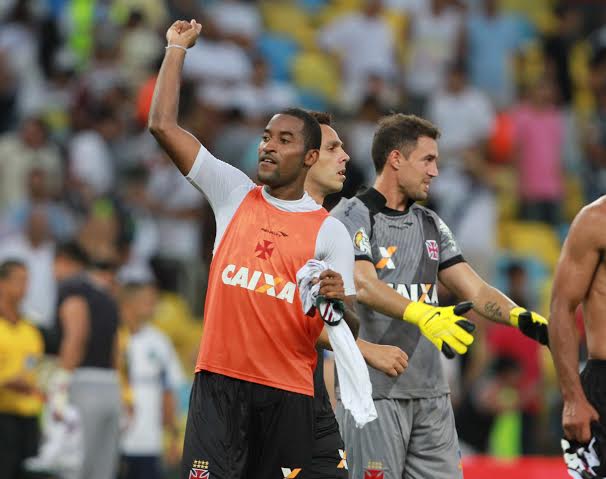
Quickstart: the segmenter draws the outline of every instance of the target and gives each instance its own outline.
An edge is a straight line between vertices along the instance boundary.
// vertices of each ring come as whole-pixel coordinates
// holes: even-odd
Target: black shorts
[[[306,479],[312,454],[314,418],[313,411],[313,397],[282,390],[213,373],[203,371],[196,374],[191,393],[185,435],[181,478],[186,479],[280,479],[290,478]]]
[[[596,440],[597,446],[596,450],[600,456],[602,463],[602,469],[606,474],[606,376],[606,360],[588,360],[586,365],[581,374],[581,382],[588,401],[593,405],[600,417],[600,427],[596,428],[596,424],[592,425],[592,433]]]
[[[314,442],[312,456],[312,463],[309,476],[310,479],[348,479],[348,472],[344,444],[340,434],[335,416],[331,417],[322,417],[317,419],[315,427],[316,435]],[[322,433],[322,431],[331,431],[327,433]]]
[[[39,422],[37,417],[29,417],[0,413],[0,477],[8,479],[18,478],[22,477],[23,462],[26,458],[37,455],[40,436]]]

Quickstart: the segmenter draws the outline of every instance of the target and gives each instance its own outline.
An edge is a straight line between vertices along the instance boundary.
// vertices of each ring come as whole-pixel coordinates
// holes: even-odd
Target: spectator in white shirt
[[[23,313],[36,325],[42,327],[52,327],[54,320],[54,313],[56,297],[56,283],[53,269],[55,244],[50,234],[48,222],[48,210],[46,206],[34,206],[30,210],[23,232],[4,238],[0,243],[0,260],[10,258],[19,259],[26,264],[29,274],[28,288],[22,306]]]
[[[363,11],[349,14],[338,18],[323,28],[319,33],[319,45],[325,50],[334,54],[340,59],[344,83],[344,102],[350,106],[360,95],[365,86],[369,75],[377,75],[393,82],[397,74],[398,68],[395,50],[395,38],[389,25],[382,15],[382,0],[365,0]]]
[[[170,341],[161,331],[148,324],[154,313],[157,302],[156,288],[150,283],[128,283],[121,288],[120,295],[121,317],[127,338],[125,357],[128,368],[129,382],[133,392],[133,416],[122,438],[122,446],[124,479],[158,479],[162,478],[163,432],[165,426],[170,434],[169,448],[167,456],[167,463],[176,463],[179,459],[179,449],[180,441],[177,423],[177,398],[178,392],[184,381],[183,375],[178,358]]]
[[[59,191],[62,181],[62,166],[58,148],[49,139],[48,130],[40,118],[32,117],[23,121],[18,133],[9,133],[0,138],[0,211],[10,205],[25,199],[27,191],[27,178],[31,169],[36,168],[44,170],[47,176],[52,196]]]

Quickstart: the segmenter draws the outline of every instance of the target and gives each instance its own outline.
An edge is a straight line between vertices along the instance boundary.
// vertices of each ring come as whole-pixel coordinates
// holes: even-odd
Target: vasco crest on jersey
[[[437,241],[433,240],[425,240],[425,245],[428,256],[431,260],[438,261],[439,259],[439,249]]]

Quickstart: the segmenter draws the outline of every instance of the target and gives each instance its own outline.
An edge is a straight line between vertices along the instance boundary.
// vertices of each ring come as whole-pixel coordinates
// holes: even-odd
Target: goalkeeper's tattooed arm
[[[474,305],[474,311],[489,320],[516,327],[524,334],[542,344],[548,344],[547,327],[547,320],[538,314],[517,305],[503,293],[487,283],[466,263],[462,262],[445,269],[439,273],[439,280],[461,300],[471,300]]]

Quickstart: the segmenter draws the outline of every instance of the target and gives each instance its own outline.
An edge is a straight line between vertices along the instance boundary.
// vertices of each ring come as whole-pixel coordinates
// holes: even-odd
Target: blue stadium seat
[[[298,53],[299,49],[297,43],[293,40],[279,35],[271,34],[263,34],[258,41],[257,46],[258,51],[269,64],[272,78],[279,81],[290,81],[290,72],[292,59]]]
[[[328,104],[324,96],[313,91],[302,89],[299,92],[299,101],[302,107],[309,110],[320,111],[328,111]]]

